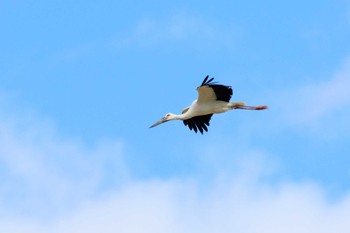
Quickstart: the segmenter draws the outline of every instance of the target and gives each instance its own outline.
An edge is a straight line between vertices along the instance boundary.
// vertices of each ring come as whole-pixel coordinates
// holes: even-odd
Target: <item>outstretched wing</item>
[[[210,124],[209,122],[213,114],[209,114],[207,115],[203,115],[194,117],[183,121],[184,125],[189,127],[190,131],[191,130],[193,129],[197,134],[198,129],[202,135],[205,130],[207,133],[208,129],[207,126],[211,125]]]
[[[190,107],[191,106],[187,107],[186,108],[182,110],[182,114],[186,113],[189,109]]]
[[[198,102],[206,102],[218,100],[222,101],[229,102],[233,93],[231,86],[228,86],[217,84],[215,82],[211,82],[215,79],[213,78],[209,79],[209,75],[207,75],[200,86],[197,88],[198,94]]]

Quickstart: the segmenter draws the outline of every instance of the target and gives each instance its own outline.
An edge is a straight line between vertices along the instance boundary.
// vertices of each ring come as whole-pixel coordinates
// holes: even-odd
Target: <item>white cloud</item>
[[[119,190],[110,193],[99,200],[84,203],[80,208],[73,212],[63,214],[52,223],[35,223],[21,219],[13,219],[1,223],[2,233],[11,228],[11,233],[22,232],[52,232],[56,233],[91,232],[156,232],[168,233],[177,232],[268,232],[298,232],[302,233],[317,232],[324,233],[341,232],[347,232],[350,226],[348,219],[350,212],[350,195],[337,203],[330,204],[325,200],[322,190],[313,184],[300,184],[285,183],[275,187],[257,182],[233,178],[232,180],[219,181],[209,190],[204,192],[199,190],[194,181],[177,180],[133,182]]]
[[[62,139],[49,123],[44,124],[33,117],[12,117],[10,121],[6,112],[1,112],[0,141],[0,158],[2,169],[0,175],[2,182],[0,189],[0,232],[33,233],[50,232],[54,233],[97,232],[155,232],[169,233],[178,232],[243,232],[277,232],[318,232],[322,233],[347,232],[350,227],[348,219],[350,212],[350,193],[337,202],[329,202],[325,197],[325,191],[316,184],[303,182],[288,182],[268,183],[260,178],[266,175],[265,167],[270,175],[269,160],[265,162],[258,152],[248,152],[252,155],[240,162],[239,169],[234,173],[220,174],[220,162],[216,164],[219,175],[214,177],[212,182],[204,186],[193,175],[184,178],[135,180],[129,177],[130,172],[123,161],[123,144],[117,141],[105,141],[89,148],[82,143],[72,140]],[[101,184],[107,180],[103,176],[108,176],[108,181],[118,179],[124,181],[112,189],[101,189]],[[106,174],[107,164],[112,164],[113,173]],[[212,155],[207,154],[208,164],[215,162]],[[209,153],[218,153],[209,149]]]
[[[123,149],[123,143],[119,141],[102,141],[93,146],[89,147],[78,141],[62,139],[58,134],[50,122],[42,119],[40,123],[35,120],[35,116],[27,113],[20,116],[7,113],[2,110],[6,107],[2,104],[0,118],[0,158],[1,170],[0,175],[2,182],[0,189],[0,205],[4,207],[0,209],[0,215],[21,213],[42,216],[47,214],[47,212],[56,213],[63,211],[67,208],[71,208],[91,195],[96,195],[96,191],[106,178],[109,166],[114,169],[114,180],[121,183],[128,179],[127,171],[123,164],[121,156]]]

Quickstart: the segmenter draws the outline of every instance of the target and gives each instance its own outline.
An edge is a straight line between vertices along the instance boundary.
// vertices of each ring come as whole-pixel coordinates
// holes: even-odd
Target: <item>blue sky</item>
[[[278,1],[177,1],[173,3],[161,1],[0,1],[0,26],[2,34],[0,38],[0,180],[0,232],[261,232],[346,232],[349,228],[348,217],[350,213],[350,149],[349,144],[350,134],[350,2],[345,0],[297,1],[282,2]],[[266,111],[233,111],[212,117],[208,133],[201,135],[188,130],[181,122],[170,122],[152,129],[148,127],[168,112],[179,113],[197,97],[196,89],[206,75],[213,76],[218,82],[232,86],[234,90],[233,101],[244,101],[250,105],[269,105]]]

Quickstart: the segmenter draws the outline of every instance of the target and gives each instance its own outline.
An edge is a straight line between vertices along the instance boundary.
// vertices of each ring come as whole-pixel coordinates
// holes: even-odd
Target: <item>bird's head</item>
[[[172,113],[167,113],[165,116],[151,126],[149,127],[152,128],[161,124],[168,121],[176,119],[176,115]]]

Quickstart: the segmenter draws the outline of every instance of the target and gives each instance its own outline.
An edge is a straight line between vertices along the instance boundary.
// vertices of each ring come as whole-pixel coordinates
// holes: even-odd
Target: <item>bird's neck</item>
[[[174,115],[174,118],[172,119],[177,120],[185,120],[186,118],[185,119],[185,114],[180,114],[178,115]]]

